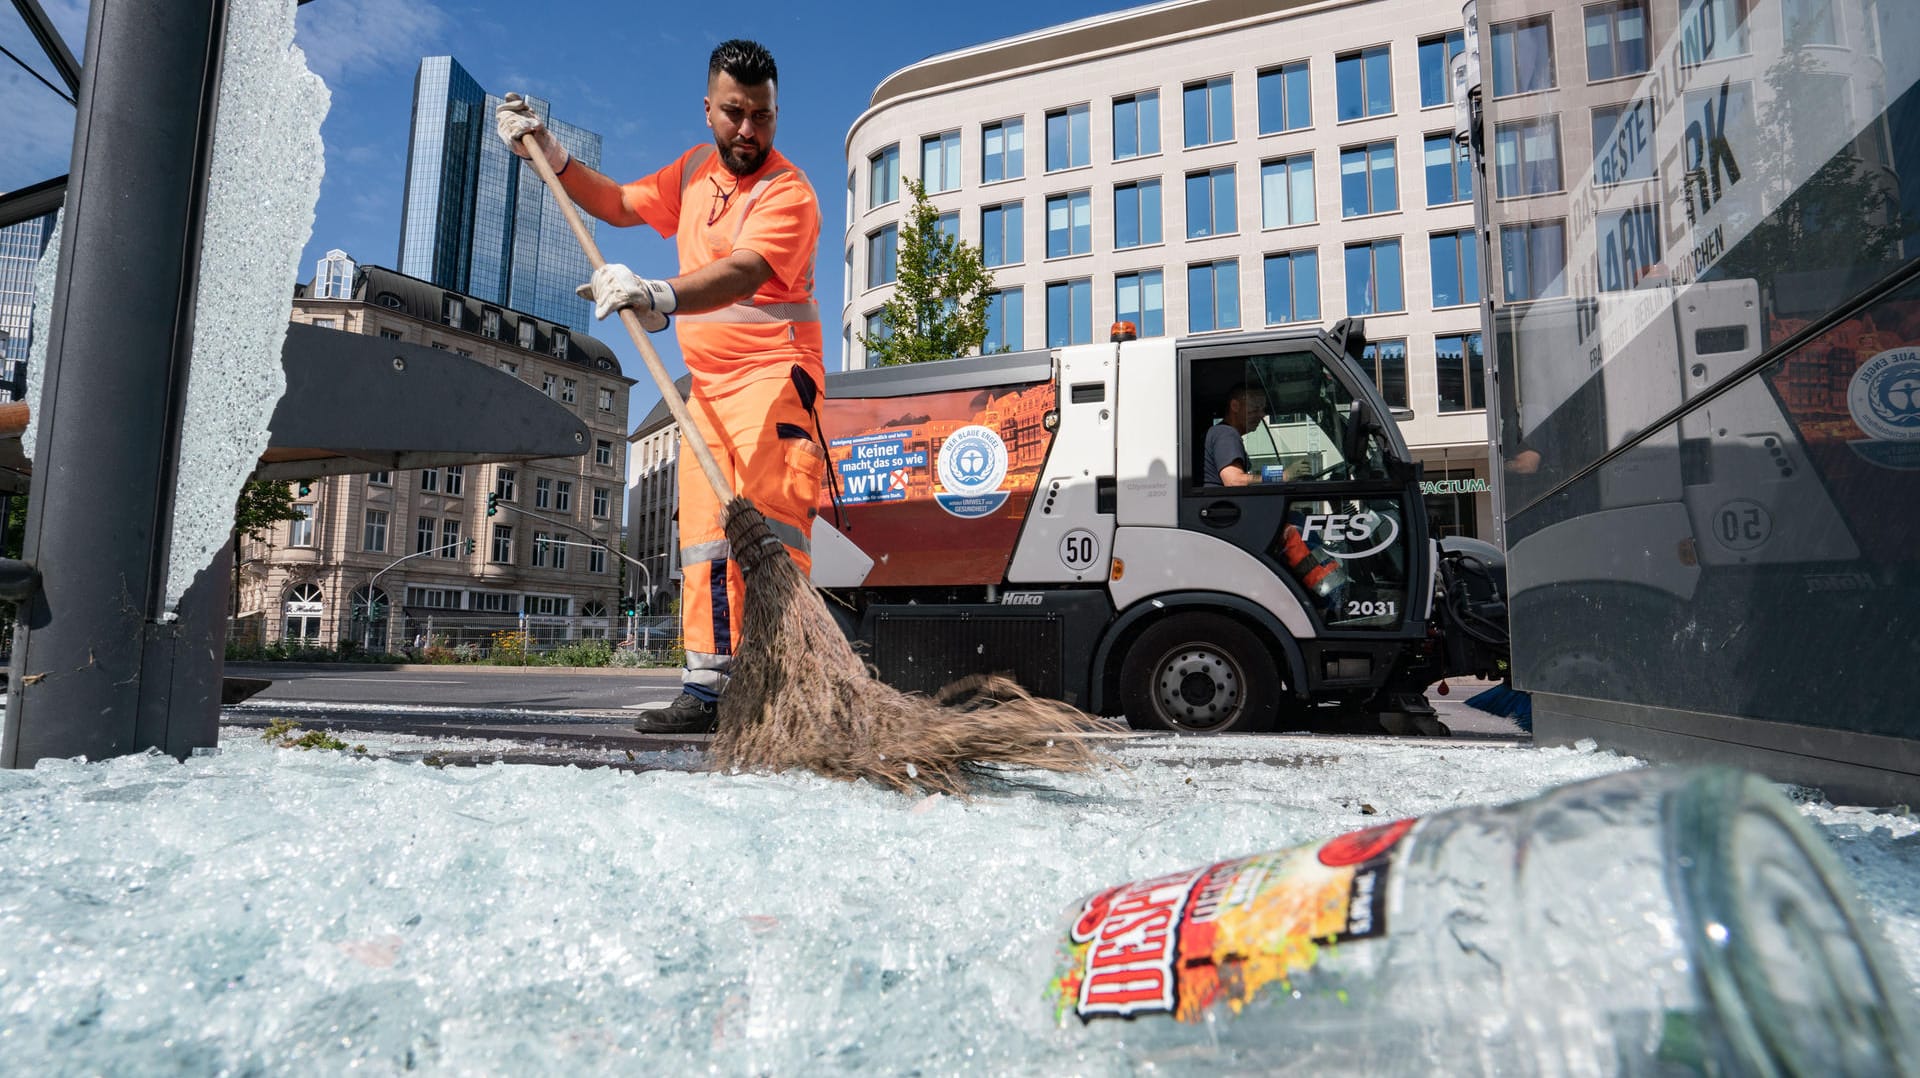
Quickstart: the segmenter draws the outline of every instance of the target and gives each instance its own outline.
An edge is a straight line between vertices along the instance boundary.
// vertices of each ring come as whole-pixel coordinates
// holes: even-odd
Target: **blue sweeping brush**
[[[1531,699],[1529,694],[1514,688],[1510,680],[1504,681],[1466,700],[1466,705],[1497,716],[1514,718],[1523,731],[1531,733]]]

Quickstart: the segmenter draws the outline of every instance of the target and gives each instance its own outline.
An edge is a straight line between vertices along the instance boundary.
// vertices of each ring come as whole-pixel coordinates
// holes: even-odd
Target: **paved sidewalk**
[[[503,666],[481,663],[437,664],[384,664],[380,663],[229,661],[223,665],[228,675],[274,679],[276,674],[347,674],[357,672],[426,672],[467,676],[523,676],[527,674],[562,674],[573,676],[640,677],[679,672],[680,666],[600,667],[575,667],[540,665],[522,666]]]
[[[1457,734],[1473,736],[1498,736],[1531,739],[1531,733],[1523,729],[1515,719],[1491,714],[1468,706],[1466,700],[1501,683],[1471,678],[1451,678],[1432,687],[1427,695],[1442,721]],[[1449,691],[1443,696],[1439,691],[1443,683]]]

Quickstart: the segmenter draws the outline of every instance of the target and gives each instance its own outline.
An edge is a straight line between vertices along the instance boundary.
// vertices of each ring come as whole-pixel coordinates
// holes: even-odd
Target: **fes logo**
[[[1007,501],[1009,494],[1000,489],[1008,472],[1008,455],[1004,442],[993,429],[979,425],[970,425],[957,430],[943,441],[937,455],[936,472],[943,492],[935,495],[936,502],[951,515],[963,518],[977,518],[991,514]]]

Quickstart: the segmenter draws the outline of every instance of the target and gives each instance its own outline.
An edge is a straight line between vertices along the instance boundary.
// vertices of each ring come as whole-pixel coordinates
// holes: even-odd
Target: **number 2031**
[[[1351,617],[1396,616],[1398,612],[1398,604],[1394,601],[1351,600],[1347,603],[1346,616]]]

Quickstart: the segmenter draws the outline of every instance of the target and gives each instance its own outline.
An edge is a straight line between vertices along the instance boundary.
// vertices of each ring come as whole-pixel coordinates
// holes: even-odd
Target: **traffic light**
[[[475,542],[474,538],[470,537],[465,540],[465,554],[472,555],[475,550]]]
[[[303,480],[298,483],[297,490],[297,496],[303,498],[308,496],[311,492],[311,480]]]
[[[487,498],[487,506],[486,515],[490,517],[497,514],[498,508],[499,494],[496,492],[489,494]]]
[[[638,611],[638,601],[636,597],[628,595],[622,598],[621,603],[622,617],[633,617],[637,615]]]

